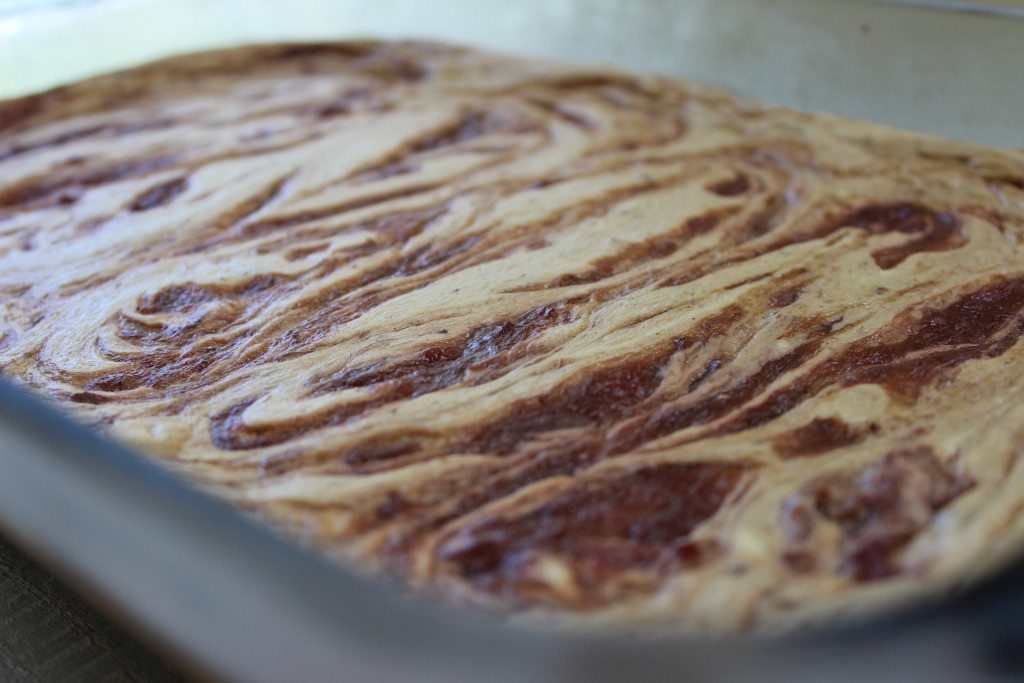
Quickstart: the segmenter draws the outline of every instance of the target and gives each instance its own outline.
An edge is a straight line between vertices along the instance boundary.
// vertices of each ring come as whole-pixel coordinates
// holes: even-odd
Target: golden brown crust
[[[1024,347],[1024,156],[927,138],[836,118],[771,109],[678,81],[511,59],[431,44],[363,42],[332,45],[251,47],[169,60],[0,105],[0,370],[321,549],[452,599],[575,624],[654,624],[692,631],[777,628],[953,586],[996,562],[1020,542]]]

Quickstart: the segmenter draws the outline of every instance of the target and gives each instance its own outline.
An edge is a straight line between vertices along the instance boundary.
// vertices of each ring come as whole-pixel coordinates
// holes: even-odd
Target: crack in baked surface
[[[0,104],[0,373],[341,562],[393,576],[415,589],[531,621],[713,632],[783,629],[948,590],[996,566],[1021,543],[1024,477],[1019,468],[1024,399],[1024,155],[929,138],[833,117],[769,108],[707,88],[663,78],[510,58],[429,43],[357,42],[339,44],[258,46],[176,58]]]

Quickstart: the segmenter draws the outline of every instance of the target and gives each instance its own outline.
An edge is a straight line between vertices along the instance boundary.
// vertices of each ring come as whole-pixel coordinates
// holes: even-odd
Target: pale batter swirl
[[[831,117],[769,108],[679,81],[492,56],[432,43],[367,43],[251,47],[177,58],[0,105],[0,371],[305,542],[368,571],[390,573],[412,587],[530,619],[710,631],[773,629],[953,587],[995,565],[1022,542],[1024,400],[1024,155],[947,142]]]

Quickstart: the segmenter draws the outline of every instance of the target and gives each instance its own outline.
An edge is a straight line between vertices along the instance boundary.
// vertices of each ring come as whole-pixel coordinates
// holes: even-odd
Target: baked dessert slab
[[[1024,154],[954,143],[832,117],[769,108],[703,87],[662,78],[518,59],[427,43],[354,43],[259,46],[176,58],[0,105],[0,372],[312,546],[367,571],[393,576],[421,591],[543,623],[717,632],[781,629],[949,590],[992,568],[1020,546],[1024,486],[1019,469],[1024,317]]]

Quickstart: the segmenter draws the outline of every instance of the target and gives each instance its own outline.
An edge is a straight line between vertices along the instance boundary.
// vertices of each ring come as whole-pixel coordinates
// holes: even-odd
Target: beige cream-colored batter
[[[254,47],[182,57],[0,105],[0,371],[298,538],[363,570],[388,573],[418,589],[533,621],[715,632],[782,628],[952,588],[994,566],[1022,541],[1024,395],[1024,154],[962,145],[835,118],[773,109],[679,81],[493,56],[434,44],[370,43]]]

